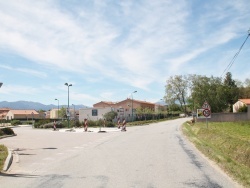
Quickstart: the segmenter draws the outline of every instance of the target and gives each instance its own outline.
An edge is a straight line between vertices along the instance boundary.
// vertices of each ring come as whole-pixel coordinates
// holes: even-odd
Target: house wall
[[[51,109],[50,112],[50,119],[58,119],[58,109]]]
[[[108,112],[112,111],[112,108],[110,107],[106,108],[89,108],[79,109],[79,120],[80,122],[84,121],[85,118],[89,120],[93,120],[95,121],[101,119],[103,119],[103,115]],[[97,115],[93,115],[92,112],[93,110],[97,110]]]

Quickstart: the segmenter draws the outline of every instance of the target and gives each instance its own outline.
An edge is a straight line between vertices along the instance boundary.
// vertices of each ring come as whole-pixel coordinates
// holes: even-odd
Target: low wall
[[[226,122],[243,121],[250,121],[248,114],[249,113],[212,113],[211,116],[212,117],[208,119],[208,121],[213,122]],[[206,118],[199,118],[198,117],[197,122],[205,122],[206,120]]]

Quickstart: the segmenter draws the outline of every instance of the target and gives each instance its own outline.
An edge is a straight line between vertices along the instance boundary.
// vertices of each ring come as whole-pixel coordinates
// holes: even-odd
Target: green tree
[[[210,104],[212,112],[220,112],[224,111],[227,107],[224,96],[224,87],[222,81],[222,79],[217,77],[209,77],[198,75],[192,75],[192,77],[190,77],[191,82],[191,94],[189,98],[189,104],[190,108],[195,110],[201,108],[204,102],[206,101]]]
[[[61,108],[59,111],[59,117],[63,118],[67,118],[66,108],[62,107]]]
[[[166,92],[165,99],[168,104],[174,104],[176,100],[180,105],[181,109],[184,113],[187,113],[187,110],[186,105],[188,97],[189,81],[187,76],[177,75],[175,76],[171,76],[166,82]]]
[[[118,112],[112,111],[105,113],[103,116],[106,120],[111,122],[118,114],[116,113]]]
[[[227,71],[226,76],[224,80],[224,89],[225,89],[224,93],[224,97],[226,100],[226,102],[229,108],[229,111],[232,112],[233,110],[233,104],[238,101],[239,96],[240,92],[239,94],[239,89],[236,84],[235,80],[232,79],[232,75],[229,71],[228,73]]]

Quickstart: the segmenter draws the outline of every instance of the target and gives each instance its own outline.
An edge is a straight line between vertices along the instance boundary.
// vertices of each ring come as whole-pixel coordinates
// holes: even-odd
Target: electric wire
[[[221,76],[221,78],[224,74],[225,73],[229,71],[229,70],[232,66],[235,60],[239,54],[241,50],[246,42],[250,35],[250,29],[248,32],[248,35],[245,40],[241,46],[239,50],[234,56],[226,68],[223,72]]]

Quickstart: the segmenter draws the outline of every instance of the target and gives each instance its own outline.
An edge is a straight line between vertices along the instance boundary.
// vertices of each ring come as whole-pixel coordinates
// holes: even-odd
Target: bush
[[[88,126],[91,127],[96,127],[97,125],[97,121],[89,120],[88,121]]]
[[[16,126],[16,125],[20,125],[21,123],[21,121],[19,120],[12,120],[11,123],[11,125]]]
[[[245,106],[240,107],[238,111],[239,112],[247,112],[248,107],[246,106],[248,105],[243,105]]]
[[[112,122],[108,121],[107,123],[106,121],[106,127],[115,127],[115,124]]]
[[[62,121],[64,122],[58,121],[56,123],[56,128],[63,128],[67,126],[67,124],[68,126],[67,121]],[[54,122],[49,122],[51,123],[47,123],[39,126],[39,128],[45,128],[43,129],[53,128],[54,126]]]
[[[51,120],[47,119],[41,119],[43,120],[38,120],[36,123],[35,121],[34,128],[40,128],[41,125],[46,124],[51,122]]]
[[[4,133],[0,128],[0,136],[3,136],[4,134]]]
[[[10,128],[3,128],[2,127],[1,132],[3,132],[3,135],[14,135],[15,134],[13,130]]]

